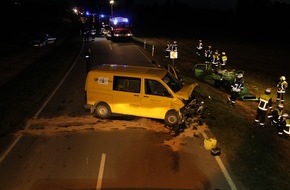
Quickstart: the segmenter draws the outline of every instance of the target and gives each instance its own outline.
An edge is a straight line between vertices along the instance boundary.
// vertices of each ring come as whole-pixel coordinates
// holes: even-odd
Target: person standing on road
[[[165,49],[166,53],[165,57],[168,58],[170,57],[170,53],[172,44],[168,41],[167,40],[166,47],[166,51]]]
[[[285,76],[281,76],[279,81],[277,85],[277,96],[276,101],[277,103],[281,102],[283,105],[284,101],[284,95],[286,91],[287,86],[288,88],[288,82],[287,84],[286,78]]]
[[[220,67],[219,69],[223,70],[227,63],[228,58],[227,57],[226,53],[224,52],[222,52],[221,60]]]
[[[178,44],[177,46],[177,41],[174,41],[171,47],[171,51],[173,51],[177,52]]]
[[[91,50],[89,47],[86,51],[85,56],[86,70],[87,73],[90,69],[91,65]]]
[[[272,110],[272,101],[271,92],[271,88],[267,88],[264,93],[259,97],[259,101],[257,109],[257,115],[256,113],[255,123],[260,125],[261,127],[265,127],[265,121],[268,110]]]
[[[271,112],[267,117],[270,121],[271,122],[271,126],[275,127],[277,129],[278,135],[282,135],[283,134],[283,130],[279,124],[279,120],[281,119],[283,111],[284,106],[282,105],[284,104],[279,104],[275,109],[271,111]]]
[[[244,86],[244,82],[243,75],[242,73],[239,73],[236,77],[231,85],[231,95],[228,99],[227,103],[231,103],[232,106],[235,106],[235,102],[238,97],[239,93],[243,90]]]
[[[207,63],[207,64],[212,62],[212,56],[213,54],[212,47],[209,45],[207,49],[206,48],[204,54],[205,52],[205,63]]]
[[[89,41],[90,31],[87,27],[84,32],[84,36],[85,40],[84,38],[85,42],[88,42]]]
[[[212,70],[215,71],[218,69],[220,62],[220,56],[219,51],[220,50],[216,49],[212,57]]]
[[[199,40],[198,44],[196,48],[196,55],[201,56],[202,51],[203,49],[203,45],[202,40]]]

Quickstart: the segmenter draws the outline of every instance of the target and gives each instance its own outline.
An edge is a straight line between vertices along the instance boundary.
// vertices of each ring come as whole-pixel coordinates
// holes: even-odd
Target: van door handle
[[[148,98],[150,96],[145,96],[143,97]]]
[[[140,96],[135,94],[135,95],[133,96],[138,97]]]

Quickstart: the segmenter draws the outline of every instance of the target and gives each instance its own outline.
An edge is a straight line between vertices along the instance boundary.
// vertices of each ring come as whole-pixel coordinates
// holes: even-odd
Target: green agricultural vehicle
[[[231,85],[238,74],[243,74],[244,76],[244,71],[242,70],[230,70],[232,71],[226,70],[212,69],[210,65],[205,63],[203,64],[196,64],[194,67],[193,72],[194,70],[194,75],[197,79],[202,80],[210,84],[215,87],[230,93],[231,89]],[[242,91],[241,91],[239,95],[242,100],[249,101],[258,101],[258,98],[254,95],[249,92],[248,88],[244,85],[244,87]]]

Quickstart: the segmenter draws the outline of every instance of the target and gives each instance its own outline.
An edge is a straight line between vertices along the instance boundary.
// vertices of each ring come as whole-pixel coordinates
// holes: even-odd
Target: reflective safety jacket
[[[228,56],[224,55],[221,57],[222,61],[221,65],[226,65],[227,59],[227,57]]]
[[[287,119],[283,120],[281,124],[283,128],[284,133],[288,134],[289,136],[290,134],[290,119],[289,118],[285,118]]]
[[[217,64],[220,60],[220,54],[219,54],[216,52],[215,52],[212,57],[213,57],[213,62],[212,60],[213,64]]]
[[[287,81],[283,80],[285,81],[279,81],[279,83],[277,85],[277,92],[280,93],[285,93],[286,89],[288,86],[288,85]]]
[[[203,43],[201,42],[199,42],[197,47],[195,47],[199,50],[202,50],[203,48]]]
[[[177,44],[173,44],[171,47],[171,51],[173,51],[177,52],[177,49],[178,45]]]
[[[206,49],[205,52],[205,57],[209,58],[212,57],[213,51],[210,49]]]
[[[265,111],[267,111],[267,110],[272,108],[272,97],[270,95],[264,94],[260,96],[259,99],[258,109]]]
[[[277,124],[279,120],[282,116],[283,112],[283,110],[281,109],[275,108],[277,109],[275,109],[268,115],[268,119],[269,119],[273,120],[271,121]]]
[[[235,78],[232,85],[231,86],[231,90],[235,92],[241,92],[239,91],[243,90],[244,86],[244,82],[243,78]]]

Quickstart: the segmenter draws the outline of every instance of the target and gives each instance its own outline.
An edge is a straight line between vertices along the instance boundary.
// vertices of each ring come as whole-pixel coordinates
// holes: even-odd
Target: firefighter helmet
[[[237,78],[243,78],[243,74],[242,73],[238,73],[240,74],[237,74]]]
[[[284,108],[283,104],[279,104],[278,107],[279,109],[283,109]]]
[[[271,88],[267,88],[265,91],[265,94],[271,94]]]
[[[288,118],[289,117],[288,113],[283,113],[282,116],[284,118]]]
[[[225,55],[225,52],[222,52],[222,55]]]
[[[281,81],[285,81],[286,79],[286,77],[285,76],[281,76],[280,79]]]

